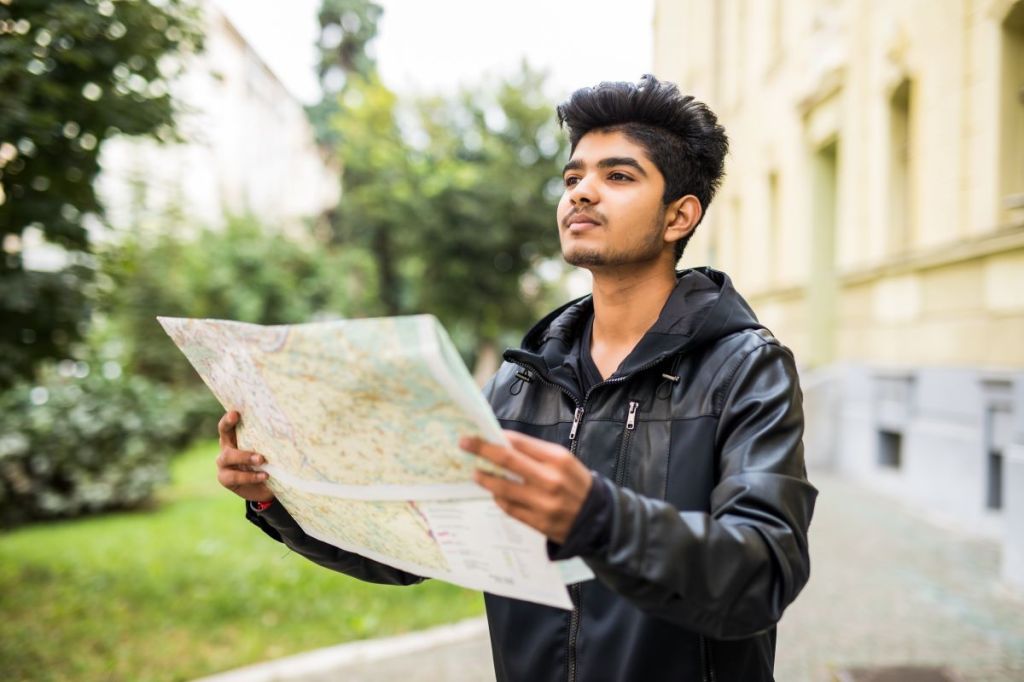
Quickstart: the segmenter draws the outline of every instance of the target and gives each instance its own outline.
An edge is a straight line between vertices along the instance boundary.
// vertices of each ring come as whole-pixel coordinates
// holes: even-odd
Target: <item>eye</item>
[[[609,179],[615,181],[632,181],[632,178],[624,173],[616,171],[609,174]]]
[[[576,176],[566,176],[564,179],[564,185],[567,187],[572,187],[579,182],[580,177]]]

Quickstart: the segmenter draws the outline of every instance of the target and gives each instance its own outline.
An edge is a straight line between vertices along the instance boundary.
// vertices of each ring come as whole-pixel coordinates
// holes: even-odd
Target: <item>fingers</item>
[[[535,504],[537,496],[536,490],[521,483],[509,480],[499,475],[477,470],[474,474],[475,481],[490,492],[496,499],[500,498],[519,505],[531,505]]]
[[[255,472],[226,468],[222,468],[218,470],[218,482],[223,486],[233,490],[243,486],[256,485],[263,484],[269,477],[266,472]]]
[[[499,477],[491,476],[479,471],[478,481],[486,488],[492,491],[495,504],[510,516],[537,530],[546,536],[560,543],[564,541],[576,515],[562,506],[555,499],[548,495],[538,496],[535,490],[509,482]],[[481,480],[485,477],[491,480]]]
[[[459,444],[462,449],[475,454],[527,480],[535,481],[544,478],[544,469],[535,461],[519,452],[515,449],[488,442],[478,437],[465,437],[460,439]]]
[[[494,500],[498,507],[510,516],[534,528],[539,530],[543,522],[542,516],[528,506],[514,502],[505,498],[495,497]]]
[[[270,476],[265,472],[252,469],[267,462],[261,454],[238,449],[235,431],[240,418],[238,411],[229,411],[218,422],[220,451],[216,459],[218,481],[222,486],[247,499],[263,500],[272,499],[273,495],[265,485]]]
[[[232,468],[246,470],[253,466],[263,465],[267,460],[260,454],[229,447],[222,447],[216,461],[218,468]]]
[[[504,434],[513,448],[538,461],[547,462],[563,458],[567,455],[573,457],[567,449],[560,445],[511,430],[503,430]]]
[[[225,447],[237,448],[237,444],[235,430],[240,416],[237,411],[229,411],[219,420],[218,424],[219,442],[222,448]]]

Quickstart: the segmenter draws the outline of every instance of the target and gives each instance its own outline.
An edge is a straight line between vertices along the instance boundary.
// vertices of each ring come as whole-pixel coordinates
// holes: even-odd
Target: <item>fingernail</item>
[[[265,480],[267,479],[269,475],[265,472],[261,472],[259,475],[259,479],[261,480]]]
[[[471,445],[470,437],[463,436],[459,438],[458,444],[460,448],[465,449],[469,449]]]
[[[252,455],[250,458],[251,463],[255,464],[259,464],[262,463],[262,457],[258,455]]]

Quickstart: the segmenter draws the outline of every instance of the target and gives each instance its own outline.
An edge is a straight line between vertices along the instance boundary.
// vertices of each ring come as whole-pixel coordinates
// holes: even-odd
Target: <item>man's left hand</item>
[[[505,435],[509,442],[509,447],[491,443],[477,437],[460,438],[460,447],[496,464],[521,478],[521,483],[477,469],[474,480],[492,493],[498,506],[511,516],[536,529],[556,543],[563,544],[593,484],[592,474],[571,452],[562,446],[506,429]]]

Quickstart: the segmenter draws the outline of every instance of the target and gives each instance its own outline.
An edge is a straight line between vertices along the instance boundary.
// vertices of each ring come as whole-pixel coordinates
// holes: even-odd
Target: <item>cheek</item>
[[[556,213],[556,220],[559,226],[563,218],[568,214],[571,209],[571,203],[569,200],[567,193],[563,193],[557,206]]]

